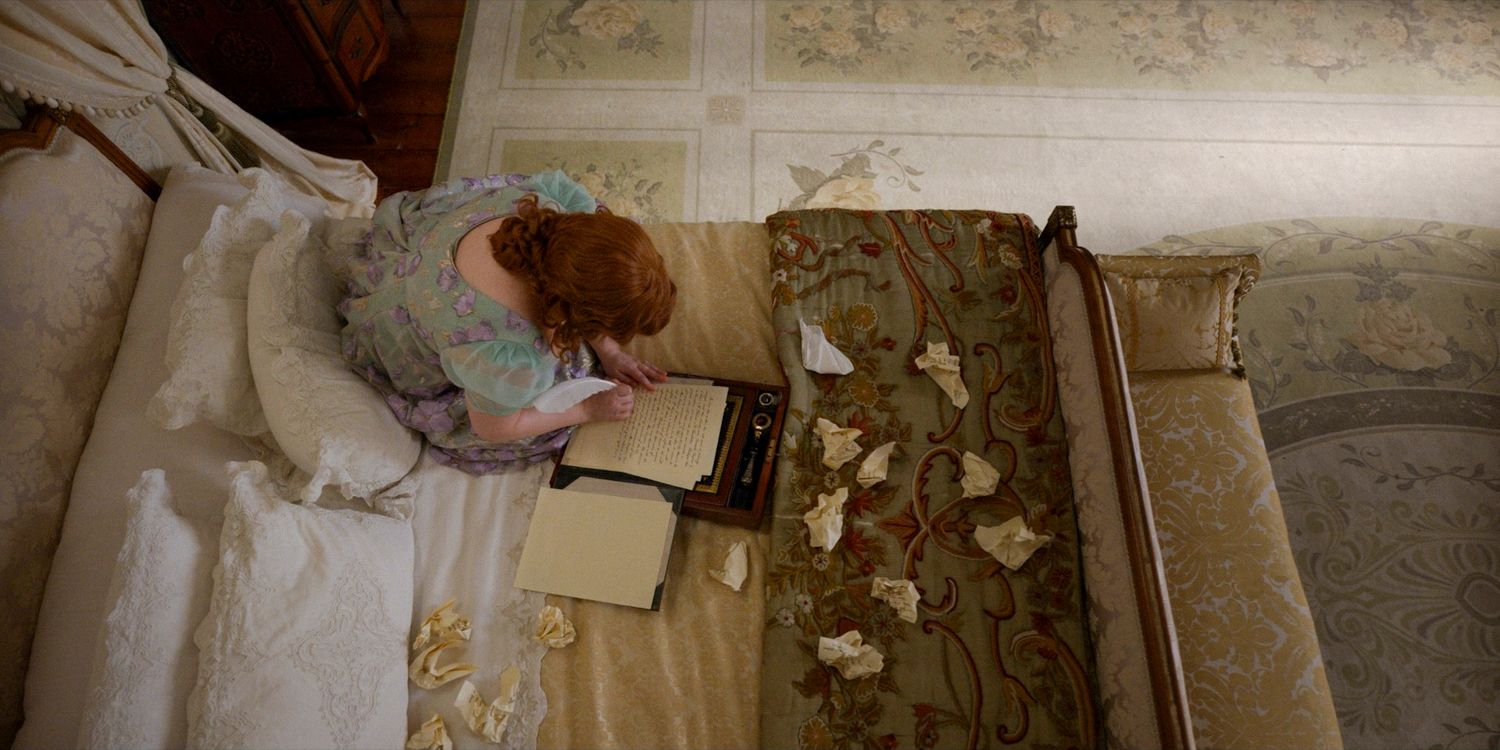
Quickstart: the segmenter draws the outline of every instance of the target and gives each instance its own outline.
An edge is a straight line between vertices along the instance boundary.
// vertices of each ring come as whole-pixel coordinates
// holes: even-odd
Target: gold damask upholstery
[[[1120,325],[1129,378],[1140,447],[1186,683],[1196,743],[1198,748],[1339,748],[1342,744],[1313,622],[1291,550],[1287,530],[1248,383],[1231,371],[1234,305],[1248,290],[1260,265],[1250,255],[1213,258],[1101,258]],[[1169,287],[1168,300],[1149,300],[1149,289],[1138,282],[1150,280],[1201,280]],[[1154,335],[1176,336],[1174,343],[1145,342]]]
[[[1166,264],[1155,258],[1104,256],[1099,257],[1114,304],[1128,371],[1143,371],[1219,368],[1241,371],[1242,367],[1235,335],[1234,308],[1257,278],[1261,264],[1255,255],[1180,258]]]

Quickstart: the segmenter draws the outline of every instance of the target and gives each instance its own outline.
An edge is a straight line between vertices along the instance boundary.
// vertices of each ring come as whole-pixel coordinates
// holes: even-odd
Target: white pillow
[[[115,567],[106,619],[95,652],[94,665],[76,745],[83,748],[180,747],[185,744],[186,714],[182,699],[195,681],[198,654],[188,636],[206,612],[211,567],[215,558],[210,532],[174,511],[170,490],[161,469],[143,471],[137,484],[128,492],[129,508],[125,540]]]
[[[237,176],[248,192],[238,202],[217,210],[197,249],[184,260],[184,278],[172,306],[166,356],[169,375],[148,406],[151,417],[165,429],[178,429],[201,419],[236,434],[251,436],[266,433],[267,426],[254,389],[246,343],[246,297],[249,277],[256,253],[279,228],[283,212],[291,208],[314,220],[322,216],[323,203],[290,191],[278,177],[261,169],[247,169]]]
[[[334,309],[341,296],[341,283],[325,262],[323,242],[309,236],[310,222],[290,211],[282,217],[281,228],[260,250],[250,276],[247,320],[250,364],[266,421],[279,448],[311,479],[301,493],[303,502],[315,502],[326,484],[336,484],[346,498],[372,498],[407,475],[419,458],[422,442],[417,433],[401,425],[378,393],[349,368],[340,354],[340,321]]]
[[[264,464],[249,462],[228,464],[232,494],[226,509],[209,613],[193,636],[199,651],[198,681],[188,703],[188,745],[194,747],[312,748],[401,747],[406,739],[407,688],[406,637],[411,617],[413,589],[413,539],[409,524],[381,515],[352,510],[330,510],[288,503],[279,497]]]

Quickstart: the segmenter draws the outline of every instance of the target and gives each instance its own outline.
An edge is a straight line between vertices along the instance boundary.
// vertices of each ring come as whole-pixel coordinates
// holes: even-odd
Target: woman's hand
[[[634,402],[634,390],[628,384],[620,384],[614,389],[599,393],[585,400],[583,404],[586,420],[590,422],[601,421],[624,421],[632,415]]]
[[[606,373],[610,377],[627,385],[641,387],[651,391],[655,390],[654,383],[663,382],[667,379],[667,372],[648,362],[639,359],[627,352],[611,338],[603,337],[591,343]]]

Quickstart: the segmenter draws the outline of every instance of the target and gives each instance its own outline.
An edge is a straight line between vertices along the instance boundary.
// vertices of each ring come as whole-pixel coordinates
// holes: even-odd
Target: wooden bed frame
[[[0,132],[0,155],[16,149],[31,150],[45,150],[50,146],[60,127],[66,127],[89,143],[133,182],[154,202],[159,198],[162,188],[155,180],[81,114],[47,107],[33,107],[28,110],[19,130]]]

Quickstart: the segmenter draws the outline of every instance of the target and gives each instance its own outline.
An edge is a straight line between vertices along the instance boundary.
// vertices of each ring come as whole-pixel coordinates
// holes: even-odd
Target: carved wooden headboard
[[[66,127],[89,143],[154,201],[159,197],[162,188],[155,180],[81,114],[42,107],[29,109],[20,129],[0,132],[0,156],[14,149],[45,150],[51,143],[59,127]]]

